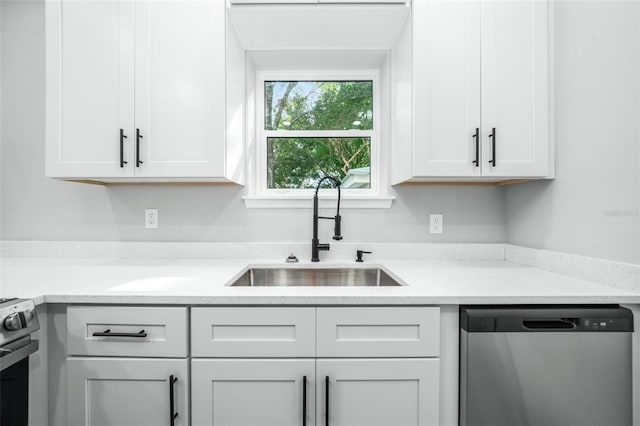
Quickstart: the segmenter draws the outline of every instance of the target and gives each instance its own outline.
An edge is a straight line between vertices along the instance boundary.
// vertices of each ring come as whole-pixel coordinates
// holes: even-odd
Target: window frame
[[[370,188],[345,188],[342,192],[343,199],[362,199],[382,196],[380,189],[381,185],[380,136],[380,76],[378,70],[356,70],[352,71],[344,70],[330,71],[256,71],[256,110],[255,114],[256,124],[255,195],[262,198],[285,199],[291,200],[312,197],[315,189],[307,188],[267,188],[267,138],[289,137],[370,137]],[[264,90],[266,81],[372,81],[372,109],[373,117],[371,130],[352,129],[348,130],[265,130],[265,119]]]

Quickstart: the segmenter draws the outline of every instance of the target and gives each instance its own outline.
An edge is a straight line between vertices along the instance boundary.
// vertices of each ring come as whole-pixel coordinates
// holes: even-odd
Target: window
[[[294,189],[315,188],[319,179],[330,174],[342,181],[342,188],[371,188],[370,172],[371,168],[371,144],[375,137],[373,127],[373,80],[325,81],[268,81],[264,82],[264,138],[261,142],[266,143],[266,189]]]
[[[380,193],[380,149],[379,145],[378,72],[361,70],[356,72],[256,72],[256,90],[255,186],[251,195],[245,198],[248,206],[265,207],[264,205],[249,205],[256,200],[288,200],[282,207],[293,207],[291,200],[306,200],[310,198],[319,180],[328,174],[340,179],[343,199],[366,200],[373,198],[385,199],[383,208],[389,206],[392,198]],[[326,192],[328,198],[336,195],[332,192]]]

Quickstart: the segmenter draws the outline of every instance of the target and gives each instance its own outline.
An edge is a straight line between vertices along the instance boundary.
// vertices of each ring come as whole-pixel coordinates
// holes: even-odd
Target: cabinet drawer
[[[315,308],[192,308],[192,318],[191,337],[193,357],[315,357]]]
[[[439,357],[439,307],[374,307],[372,308],[317,308],[317,357]]]
[[[67,351],[69,355],[100,356],[171,357],[187,357],[187,307],[90,307],[70,306],[67,310]]]

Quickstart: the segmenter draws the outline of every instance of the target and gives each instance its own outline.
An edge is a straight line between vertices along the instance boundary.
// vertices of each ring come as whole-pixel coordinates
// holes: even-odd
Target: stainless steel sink
[[[391,277],[382,269],[375,267],[373,268],[250,268],[230,285],[235,286],[357,286],[402,286],[396,280]]]

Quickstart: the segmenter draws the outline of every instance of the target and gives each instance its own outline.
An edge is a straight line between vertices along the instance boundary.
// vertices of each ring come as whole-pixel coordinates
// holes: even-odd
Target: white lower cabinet
[[[191,332],[192,357],[192,426],[437,426],[439,421],[439,309],[431,307],[263,308],[193,308]]]
[[[188,307],[68,306],[67,311],[66,396],[67,424],[77,426],[440,426],[440,309],[436,307],[207,307]]]
[[[78,426],[155,426],[162,425],[189,426],[188,386],[188,361],[184,359],[143,359],[121,358],[97,358],[68,358],[67,363],[67,424]]]
[[[315,361],[311,359],[194,359],[192,363],[192,426],[214,425],[219,426],[303,426],[303,417],[306,413],[306,425],[312,425],[314,416],[314,397],[313,384],[315,380]]]
[[[439,359],[320,359],[316,360],[276,359],[195,359],[192,363],[192,426],[298,426],[302,425],[361,426],[422,426],[438,424]]]
[[[189,426],[189,365],[187,336],[188,330],[188,313],[186,307],[98,306],[68,306],[67,311],[67,351],[66,366],[67,390],[66,396],[67,426]]]
[[[349,426],[438,426],[439,401],[438,397],[439,381],[439,359],[318,359],[316,365],[316,425]]]

